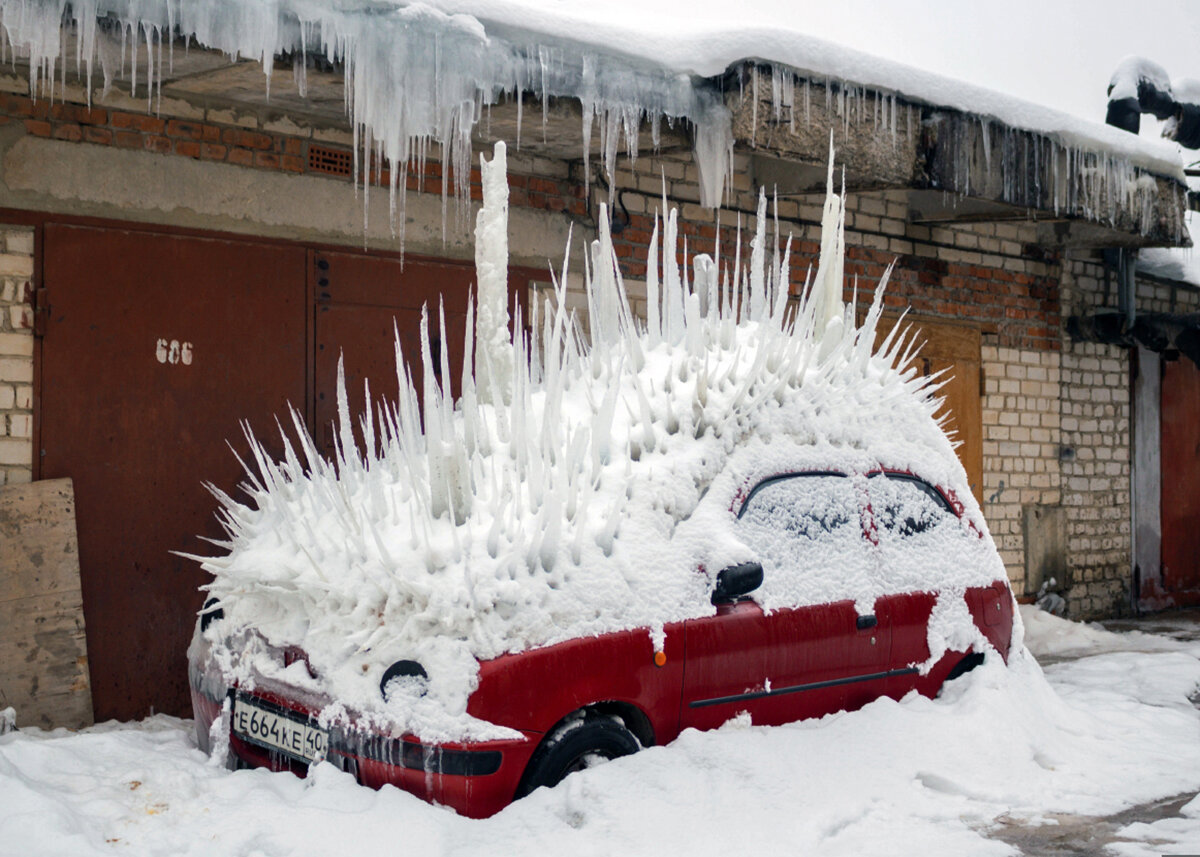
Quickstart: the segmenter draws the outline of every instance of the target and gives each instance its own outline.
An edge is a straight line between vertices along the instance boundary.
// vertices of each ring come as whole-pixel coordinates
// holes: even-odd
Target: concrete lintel
[[[364,206],[363,190],[347,182],[313,176],[269,172],[144,152],[83,145],[7,133],[0,136],[0,207],[104,218],[386,250],[469,260],[474,258],[473,225],[478,202],[456,215],[454,200],[448,202],[445,236],[442,232],[442,196],[409,192],[397,217],[404,219],[404,244],[393,234],[389,222],[389,202],[387,188],[371,187],[369,202]],[[565,215],[522,208],[511,209],[510,252],[514,264],[544,267],[549,259],[559,265],[572,221]],[[590,235],[585,224],[575,223],[575,254]]]

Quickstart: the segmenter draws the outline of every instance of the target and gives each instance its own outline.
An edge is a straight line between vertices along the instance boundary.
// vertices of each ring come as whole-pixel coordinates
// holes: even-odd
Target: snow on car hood
[[[697,255],[683,270],[676,265],[676,214],[670,211],[649,246],[646,323],[633,318],[604,216],[586,275],[588,323],[580,330],[565,301],[565,270],[555,285],[555,299],[532,314],[532,337],[508,335],[505,149],[499,143],[493,161],[483,161],[484,203],[477,224],[478,324],[470,313],[460,399],[437,387],[429,342],[445,321],[430,318],[422,330],[424,393],[417,393],[401,361],[399,403],[375,406],[376,419],[364,423],[365,449],[354,441],[345,386],[339,385],[340,444],[334,463],[322,459],[297,414],[283,461],[273,462],[253,438],[247,503],[221,496],[229,553],[202,561],[226,617],[206,632],[228,674],[246,679],[252,661],[220,650],[228,636],[249,627],[273,646],[301,646],[329,697],[358,712],[372,712],[424,737],[485,736],[464,714],[480,660],[581,636],[645,627],[660,646],[666,624],[714,612],[709,599],[716,570],[755,557],[737,535],[735,500],[765,475],[808,468],[862,474],[884,467],[915,472],[953,492],[965,510],[961,525],[979,532],[970,549],[930,568],[924,555],[866,579],[814,574],[777,591],[767,580],[758,596],[768,608],[853,598],[865,612],[885,592],[927,589],[945,593],[929,632],[931,653],[981,642],[961,594],[1006,576],[951,442],[935,419],[937,382],[913,369],[914,337],[897,328],[876,345],[883,284],[859,327],[855,305],[843,305],[843,201],[830,191],[825,211],[820,263],[799,301],[790,298],[788,248],[768,246],[766,202],[761,198],[749,264]],[[381,700],[378,683],[387,666],[401,657],[417,660],[429,671],[428,699],[436,701],[442,720]],[[444,351],[440,378],[450,378]]]

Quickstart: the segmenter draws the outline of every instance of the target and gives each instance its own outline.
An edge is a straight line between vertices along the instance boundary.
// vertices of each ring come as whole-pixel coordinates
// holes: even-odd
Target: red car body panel
[[[685,644],[682,623],[665,626],[664,665],[655,665],[656,651],[649,633],[641,629],[570,640],[559,644],[503,656],[480,664],[479,686],[468,702],[468,713],[488,721],[524,731],[548,732],[568,714],[598,702],[616,703],[647,719],[657,743],[671,739],[656,736],[677,734],[680,694],[684,671]],[[636,735],[642,723],[628,723]]]
[[[743,710],[749,713],[754,723],[772,725],[821,715],[847,707],[850,685],[843,679],[884,672],[887,668],[889,635],[885,616],[875,627],[859,629],[854,604],[850,601],[765,612],[752,599],[718,608],[718,615],[687,621],[687,654],[681,720],[681,727],[715,728]],[[875,685],[874,695],[881,693],[877,679],[866,682]],[[887,611],[882,598],[877,606]]]

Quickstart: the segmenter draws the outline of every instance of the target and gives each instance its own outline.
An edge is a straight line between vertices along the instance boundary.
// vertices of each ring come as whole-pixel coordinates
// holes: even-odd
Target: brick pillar
[[[30,227],[0,227],[0,312],[0,484],[26,482],[32,479],[33,451],[32,437],[33,379],[33,314],[26,297],[33,273],[34,232]]]

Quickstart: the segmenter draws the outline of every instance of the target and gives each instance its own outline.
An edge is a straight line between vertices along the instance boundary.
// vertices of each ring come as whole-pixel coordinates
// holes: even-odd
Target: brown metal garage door
[[[420,322],[422,305],[429,305],[431,345],[435,361],[444,347],[450,362],[452,389],[457,392],[460,384],[467,302],[474,276],[474,266],[385,257],[372,257],[340,252],[313,253],[317,287],[314,328],[316,347],[314,382],[317,446],[329,455],[333,449],[333,424],[336,418],[336,388],[338,359],[344,357],[347,389],[356,424],[364,409],[364,379],[369,379],[372,399],[395,402],[398,392],[394,347],[397,331],[404,356],[418,391],[422,389],[420,354]],[[438,305],[444,306],[448,342],[440,342]]]
[[[422,389],[420,325],[422,305],[429,308],[431,347],[435,371],[440,369],[439,355],[444,351],[449,365],[451,390],[456,396],[460,390],[467,306],[476,275],[473,264],[391,256],[374,256],[336,251],[313,252],[312,257],[315,297],[314,409],[317,446],[327,454],[332,454],[337,403],[336,392],[338,358],[343,356],[347,388],[358,441],[363,441],[357,425],[364,409],[364,379],[369,379],[372,400],[394,403],[398,392],[394,347],[397,331],[404,358],[419,394]],[[510,317],[518,304],[523,306],[530,282],[539,272],[515,267],[510,269]],[[439,307],[445,310],[446,340],[440,340]]]
[[[239,421],[246,419],[263,438],[274,434],[274,418],[291,403],[306,405],[306,253],[302,248],[111,229],[48,224],[43,233],[43,285],[50,305],[40,352],[40,478],[71,477],[75,481],[83,597],[96,719],[139,717],[153,710],[182,714],[189,710],[184,654],[206,577],[194,562],[172,555],[173,550],[213,553],[196,535],[219,537],[214,501],[201,485],[204,480],[230,491],[240,480],[239,468],[225,441],[244,449]]]
[[[240,421],[245,419],[275,454],[276,420],[292,404],[301,410],[320,447],[331,451],[338,356],[344,353],[354,412],[361,414],[363,378],[370,377],[373,398],[394,401],[397,389],[393,350],[395,324],[409,364],[419,360],[420,306],[445,301],[448,336],[434,347],[447,351],[455,392],[460,378],[467,299],[475,271],[470,264],[304,248],[297,245],[164,234],[134,229],[48,224],[43,231],[43,308],[49,305],[39,357],[38,429],[41,453],[39,478],[73,477],[76,488],[82,586],[96,718],[130,718],[158,711],[189,713],[184,655],[207,577],[196,564],[171,552],[219,553],[197,537],[220,538],[215,501],[202,486],[207,481],[232,494],[243,476],[227,441],[245,458]],[[523,300],[535,271],[512,269],[510,280],[513,304]],[[420,366],[412,366],[419,390]]]

